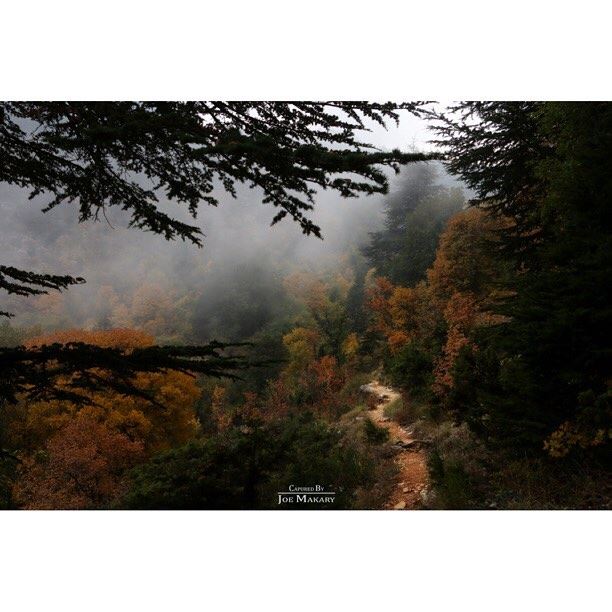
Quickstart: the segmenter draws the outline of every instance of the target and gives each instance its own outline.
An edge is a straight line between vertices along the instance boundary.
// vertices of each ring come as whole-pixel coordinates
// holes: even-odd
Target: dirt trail
[[[384,417],[384,408],[393,401],[400,398],[400,394],[392,389],[381,384],[376,380],[361,388],[379,399],[377,407],[368,411],[368,417],[378,426],[389,430],[389,442],[398,448],[398,452],[395,457],[395,461],[399,469],[398,480],[397,484],[385,505],[385,509],[414,509],[421,500],[421,493],[428,485],[428,476],[426,464],[426,455],[412,436],[410,431],[404,428],[396,422]]]

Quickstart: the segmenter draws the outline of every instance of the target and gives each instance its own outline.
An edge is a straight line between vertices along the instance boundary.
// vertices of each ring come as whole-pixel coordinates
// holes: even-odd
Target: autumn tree
[[[101,379],[97,391],[87,391],[87,405],[69,400],[33,401],[22,402],[26,413],[24,425],[24,444],[31,448],[42,442],[81,413],[91,415],[112,428],[142,443],[147,453],[163,450],[183,443],[195,434],[197,426],[194,405],[200,394],[197,382],[193,375],[173,370],[161,372],[137,372],[132,384],[140,392],[140,396],[125,394],[109,388],[104,383],[107,372],[95,369],[90,374]],[[71,330],[58,332],[29,340],[25,346],[34,347],[43,344],[82,342],[94,346],[117,349],[127,353],[153,345],[154,339],[144,332],[124,329],[97,331]],[[58,379],[60,391],[64,380]]]
[[[326,280],[310,273],[295,273],[286,277],[285,286],[289,294],[305,308],[308,316],[307,322],[318,334],[320,338],[318,351],[322,354],[331,354],[340,362],[345,359],[344,347],[350,332],[350,322],[347,310],[347,298],[353,279],[339,273]]]
[[[467,348],[477,349],[473,337],[475,330],[504,321],[503,317],[491,312],[499,293],[498,285],[505,274],[504,265],[493,256],[492,249],[497,239],[497,231],[502,224],[483,211],[472,209],[455,214],[441,235],[435,259],[427,274],[427,280],[410,287],[396,286],[383,276],[375,279],[368,290],[368,305],[372,315],[372,329],[384,338],[388,353],[386,359],[387,368],[396,384],[408,389],[413,396],[424,396],[433,401],[432,392],[439,399],[445,399],[454,384],[454,368],[461,351]]]
[[[25,458],[19,466],[18,476],[14,491],[15,502],[21,507],[27,509],[97,509],[105,507],[122,492],[121,480],[126,470],[143,460],[145,455],[142,441],[134,439],[91,414],[82,414],[77,415],[52,435],[43,448],[33,455]]]
[[[23,399],[15,405],[6,408],[2,416],[3,428],[2,442],[19,461],[14,492],[16,501],[29,508],[84,508],[105,506],[117,492],[123,471],[152,454],[178,446],[193,438],[199,430],[194,407],[201,393],[196,378],[191,374],[171,369],[157,372],[136,372],[131,383],[138,393],[123,393],[104,381],[110,373],[98,367],[86,371],[97,383],[97,390],[85,389],[86,401],[72,400],[70,393],[70,375],[57,377],[57,398],[49,400]],[[122,329],[101,331],[65,330],[29,340],[26,346],[35,348],[40,342],[51,345],[81,342],[130,354],[153,345],[153,338],[142,331]],[[66,397],[61,397],[65,384],[67,390]]]
[[[292,374],[297,374],[305,369],[318,357],[321,340],[320,334],[316,330],[303,327],[296,327],[283,336],[283,342],[289,353],[289,362],[287,367],[287,371]]]

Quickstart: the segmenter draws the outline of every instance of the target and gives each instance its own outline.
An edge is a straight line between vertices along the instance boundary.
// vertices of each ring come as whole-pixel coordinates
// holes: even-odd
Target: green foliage
[[[465,471],[460,463],[450,461],[445,463],[437,451],[434,450],[429,456],[428,461],[428,466],[431,478],[436,490],[438,504],[445,509],[456,510],[469,509],[473,500],[471,493],[470,483]]]
[[[364,307],[365,299],[365,281],[368,270],[366,257],[360,256],[353,259],[352,266],[355,276],[354,280],[348,292],[346,299],[346,311],[350,326],[350,329],[360,335],[362,335],[366,332],[368,324],[368,319],[366,311]]]
[[[12,327],[8,321],[5,320],[0,323],[0,347],[15,347],[23,344],[26,335],[22,329]]]
[[[403,171],[399,188],[384,200],[385,230],[371,234],[371,243],[362,250],[379,274],[388,278],[394,283],[411,286],[424,278],[427,268],[433,263],[439,236],[449,218],[461,209],[465,201],[461,189],[457,187],[448,188],[437,183],[437,174],[434,166],[428,163],[417,163],[409,166]]]
[[[351,398],[357,397],[362,386],[371,382],[374,376],[371,372],[359,372],[351,375],[347,380],[340,393],[347,398]]]
[[[364,420],[364,430],[366,437],[367,441],[371,444],[381,444],[387,441],[389,437],[389,433],[387,429],[379,427],[369,418]]]
[[[225,277],[216,280],[223,285],[223,291],[211,291],[206,288],[195,301],[193,312],[193,327],[198,330],[198,339],[204,341],[213,338],[220,340],[251,340],[257,334],[261,334],[269,327],[289,318],[292,313],[292,305],[284,290],[278,262],[264,260],[245,262],[233,271],[229,279]]]
[[[407,425],[418,418],[422,417],[421,405],[412,399],[409,405],[400,397],[393,400],[386,405],[384,409],[384,416],[393,420],[402,425]]]
[[[485,468],[488,456],[483,447],[465,424],[460,426],[445,422],[438,426],[434,434],[434,445],[428,457],[428,467],[431,480],[436,492],[436,503],[437,507],[448,509],[466,509],[476,507],[481,507],[484,499],[483,492],[483,482],[487,473]]]
[[[15,478],[18,461],[16,457],[11,454],[3,452],[0,448],[0,510],[14,509],[12,489]]]
[[[388,356],[385,365],[386,371],[390,377],[392,384],[409,390],[411,397],[418,399],[433,399],[431,388],[433,381],[433,368],[434,356],[430,350],[416,342],[411,342],[403,347],[398,353]]]
[[[444,147],[447,153],[446,167],[453,174],[459,176],[476,195],[471,203],[490,209],[500,216],[512,218],[516,224],[506,234],[508,253],[517,258],[517,263],[524,261],[521,251],[534,240],[539,228],[539,211],[535,203],[541,193],[542,185],[537,175],[536,167],[539,162],[551,154],[550,144],[543,136],[539,122],[544,103],[538,102],[463,102],[451,105],[437,117],[436,131],[438,136],[436,143]]]
[[[229,429],[222,434],[193,442],[158,456],[148,463],[135,469],[131,475],[128,491],[119,507],[134,509],[269,509],[278,507],[277,491],[286,491],[289,485],[308,486],[319,484],[331,487],[337,494],[335,503],[318,507],[347,508],[352,507],[355,490],[370,481],[372,467],[356,448],[343,439],[339,431],[315,420],[308,414],[266,424],[253,424],[247,427]]]
[[[606,484],[609,479],[609,461],[604,457],[597,458],[591,453],[576,454],[564,459],[552,459],[544,455],[538,457],[515,454],[505,449],[488,450],[485,454],[478,442],[459,430],[446,424],[439,427],[435,445],[428,458],[428,466],[431,480],[435,493],[430,506],[437,509],[464,509],[477,508],[519,510],[570,509],[609,509],[610,499]],[[452,445],[447,442],[449,438],[456,440]]]

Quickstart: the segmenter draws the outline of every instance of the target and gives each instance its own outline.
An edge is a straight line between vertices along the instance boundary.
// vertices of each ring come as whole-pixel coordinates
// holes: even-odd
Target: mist
[[[38,327],[42,330],[78,327],[89,328],[136,327],[152,333],[161,342],[207,341],[213,338],[228,340],[247,339],[270,323],[290,314],[291,304],[283,289],[283,278],[295,271],[324,275],[360,257],[360,249],[369,242],[369,234],[381,228],[384,195],[345,199],[334,193],[318,190],[310,217],[322,230],[323,239],[303,235],[299,225],[287,218],[270,228],[276,209],[262,203],[261,191],[238,184],[236,199],[219,187],[214,191],[220,206],[201,205],[195,223],[204,234],[202,248],[178,241],[169,242],[156,235],[127,227],[130,219],[120,210],[110,209],[96,222],[79,223],[75,204],[63,204],[43,214],[44,195],[29,201],[27,191],[0,183],[0,229],[4,264],[40,272],[84,277],[87,282],[63,292],[28,299],[9,296],[5,308],[15,313],[12,326]],[[363,139],[382,149],[429,150],[426,122],[406,114],[397,128],[376,126]],[[195,224],[183,207],[160,197],[160,208],[183,221]],[[421,162],[435,165],[440,184],[455,184],[438,162]],[[390,172],[390,192],[397,188],[401,178]]]

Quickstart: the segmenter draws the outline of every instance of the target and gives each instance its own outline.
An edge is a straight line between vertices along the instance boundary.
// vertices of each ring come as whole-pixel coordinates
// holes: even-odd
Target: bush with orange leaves
[[[544,448],[552,457],[559,458],[567,456],[575,448],[590,449],[608,444],[612,438],[612,381],[609,381],[607,390],[603,393],[597,394],[591,390],[581,393],[578,397],[578,404],[577,415],[574,421],[565,421],[544,441]]]
[[[244,401],[240,406],[226,407],[225,418],[242,420],[254,419],[268,421],[272,421],[296,414],[310,412],[322,418],[333,420],[342,414],[350,405],[342,393],[346,380],[346,367],[340,366],[334,356],[328,355],[317,358],[312,354],[309,360],[304,360],[304,355],[300,353],[300,368],[290,362],[278,378],[269,381],[265,394],[259,395],[249,392],[243,393]],[[224,417],[217,418],[218,427]]]

